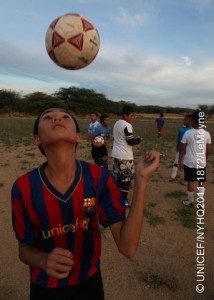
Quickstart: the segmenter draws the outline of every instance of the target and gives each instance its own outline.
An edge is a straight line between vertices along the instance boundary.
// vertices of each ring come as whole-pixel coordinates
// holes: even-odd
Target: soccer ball
[[[59,66],[66,69],[71,70],[75,70],[83,68],[90,64],[95,58],[99,50],[100,45],[100,41],[99,34],[97,30],[90,20],[85,17],[78,14],[70,13],[61,16],[55,19],[50,25],[47,31],[45,39],[46,49],[51,59]]]
[[[101,136],[96,136],[94,139],[94,143],[99,146],[103,145],[104,143],[104,138]]]

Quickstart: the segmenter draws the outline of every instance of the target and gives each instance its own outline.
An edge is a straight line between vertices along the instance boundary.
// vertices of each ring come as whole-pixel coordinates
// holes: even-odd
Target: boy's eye
[[[48,119],[46,120],[51,119],[51,116],[47,115],[46,115],[42,118],[44,119]]]
[[[64,115],[63,118],[69,118],[70,119],[71,118],[70,115]]]

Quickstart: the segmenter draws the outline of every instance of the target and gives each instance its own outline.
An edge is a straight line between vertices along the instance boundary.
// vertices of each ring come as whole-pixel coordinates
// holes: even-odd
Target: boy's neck
[[[75,150],[69,149],[69,151],[63,151],[63,149],[58,148],[60,149],[56,149],[53,151],[48,151],[46,152],[47,160],[47,164],[46,168],[51,175],[55,177],[68,176],[75,174],[76,170],[76,154]]]

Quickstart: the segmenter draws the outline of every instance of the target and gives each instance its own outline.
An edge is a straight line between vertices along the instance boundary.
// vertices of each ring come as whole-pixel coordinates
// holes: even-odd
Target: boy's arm
[[[142,138],[140,136],[134,137],[133,132],[129,132],[127,127],[125,127],[124,132],[126,141],[128,145],[133,146],[139,144],[142,140]]]
[[[39,249],[33,246],[29,245],[23,244],[19,242],[19,257],[20,259],[23,263],[32,267],[36,267],[44,269],[48,275],[56,278],[57,279],[63,279],[67,277],[73,265],[73,256],[71,252],[69,250],[60,248],[55,248],[52,252],[48,253],[40,251]]]
[[[211,143],[207,143],[206,146],[206,161],[208,159],[211,153]]]
[[[179,152],[178,167],[180,169],[182,169],[183,163],[182,165],[183,159],[184,154],[185,156],[186,151],[187,143],[181,143],[181,151]]]
[[[107,145],[111,140],[111,136],[108,136],[105,140],[105,145]]]
[[[137,249],[139,242],[142,227],[143,219],[144,204],[145,194],[146,189],[149,179],[154,172],[158,168],[159,162],[159,153],[155,151],[151,151],[150,153],[146,154],[145,158],[138,162],[136,169],[134,187],[132,200],[132,204],[127,217],[126,221],[116,223],[110,226],[111,231],[118,248],[121,253],[128,257],[133,257]]]

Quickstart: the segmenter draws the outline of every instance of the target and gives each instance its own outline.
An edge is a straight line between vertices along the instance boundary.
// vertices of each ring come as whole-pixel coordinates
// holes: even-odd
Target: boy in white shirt
[[[134,137],[132,123],[134,119],[134,109],[130,106],[123,106],[122,115],[122,119],[116,122],[113,128],[113,139],[114,137],[112,153],[113,161],[113,173],[116,179],[126,207],[131,207],[127,199],[127,198],[131,183],[131,181],[134,177],[134,159],[132,146],[139,144],[142,140],[140,136]]]
[[[192,129],[186,132],[183,137],[181,141],[182,145],[181,151],[179,157],[179,168],[184,167],[184,180],[187,181],[187,195],[188,199],[183,201],[184,206],[193,207],[194,205],[194,182],[198,180],[198,186],[203,188],[203,194],[205,190],[204,187],[204,183],[206,180],[206,162],[208,158],[211,153],[211,138],[210,133],[203,128],[199,128],[201,123],[200,122],[202,118],[203,113],[197,111],[191,115],[192,123]]]

